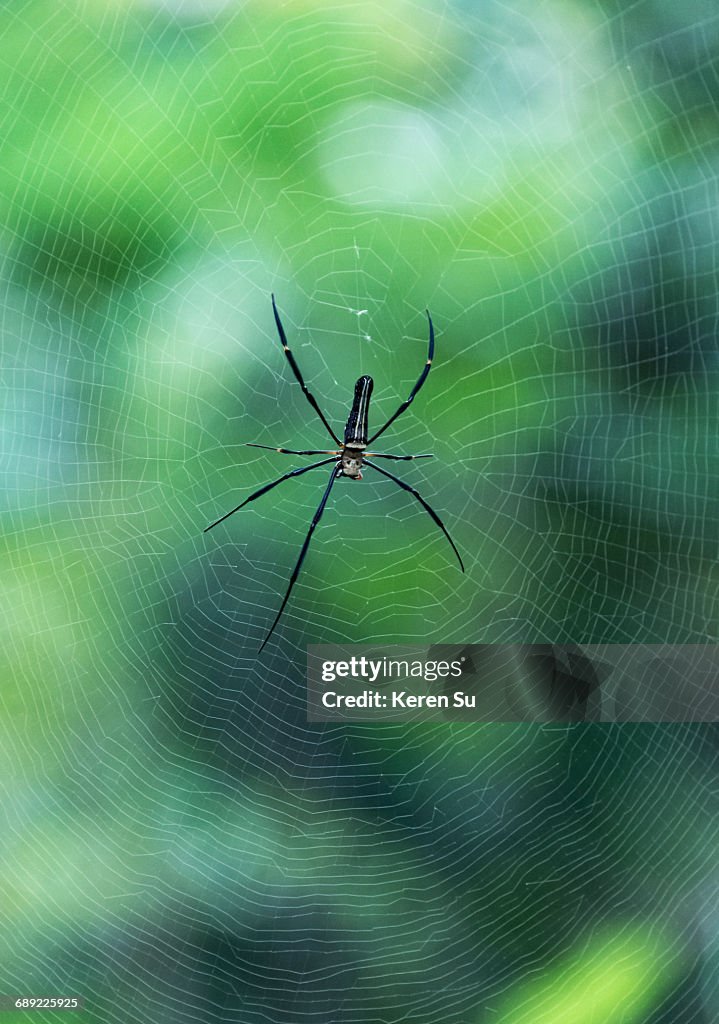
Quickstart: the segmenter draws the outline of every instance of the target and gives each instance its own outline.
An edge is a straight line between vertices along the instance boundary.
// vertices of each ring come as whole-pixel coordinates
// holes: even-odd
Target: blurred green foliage
[[[557,0],[530,7],[407,2],[65,3],[5,3],[2,12],[2,455],[5,474],[0,756],[8,810],[3,855],[2,991],[85,994],[85,1021],[435,1021],[699,1023],[717,1006],[711,917],[702,910],[716,871],[713,797],[704,777],[715,751],[710,734],[653,727],[419,726],[308,727],[304,718],[304,646],[319,641],[707,643],[716,639],[717,409],[715,177],[718,14],[652,0],[629,5]],[[389,451],[434,451],[437,457],[403,473],[440,512],[469,565],[462,579],[428,517],[390,486],[338,487],[275,639],[260,662],[256,657],[322,489],[319,473],[290,483],[206,537],[202,527],[290,465],[242,447],[247,441],[312,447],[326,441],[283,361],[272,321],[269,293],[275,291],[298,360],[332,421],[342,426],[356,375],[375,377],[374,423],[391,414],[413,384],[426,353],[426,306],[437,324],[437,360],[420,399],[387,437]]]

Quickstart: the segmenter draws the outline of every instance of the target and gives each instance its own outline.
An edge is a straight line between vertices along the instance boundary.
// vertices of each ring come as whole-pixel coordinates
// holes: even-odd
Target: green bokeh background
[[[709,3],[549,1],[538,3],[7,3],[1,9],[0,205],[2,229],[2,687],[0,763],[8,815],[3,841],[2,992],[85,995],[84,1021],[593,1022],[699,1022],[717,1019],[716,838],[713,726],[307,726],[303,713],[304,649],[309,642],[709,643],[717,639],[717,203],[719,15]],[[426,355],[426,306],[437,325],[437,359],[420,399],[386,436],[388,451],[433,451],[437,458],[398,469],[439,510],[468,564],[462,577],[442,536],[410,498],[384,482],[338,485],[277,634],[257,658],[323,486],[323,470],[289,483],[206,536],[202,528],[293,463],[243,443],[321,447],[323,432],[285,366],[271,319],[272,290],[306,378],[339,429],[358,374],[376,378],[372,423],[390,415],[414,382]]]

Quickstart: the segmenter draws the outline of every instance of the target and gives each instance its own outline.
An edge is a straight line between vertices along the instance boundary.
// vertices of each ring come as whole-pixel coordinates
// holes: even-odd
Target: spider
[[[203,532],[208,531],[221,523],[250,502],[263,495],[287,479],[303,474],[313,469],[333,463],[329,480],[309,528],[281,605],[258,653],[262,651],[274,631],[285,608],[297,579],[315,529],[323,513],[335,481],[341,476],[361,481],[363,461],[369,459],[382,459],[404,461],[432,457],[432,454],[402,455],[371,452],[366,450],[409,406],[423,385],[430,371],[434,352],[434,328],[428,309],[429,338],[428,357],[421,373],[409,396],[379,430],[368,439],[368,419],[369,403],[373,388],[373,379],[369,376],[362,376],[356,381],[353,401],[342,441],[338,438],[306,385],[290,347],[272,293],[272,307],[279,338],[289,365],[306,398],[319,417],[328,433],[338,446],[338,450],[308,450],[298,451],[251,443],[249,446],[291,455],[326,455],[330,457],[301,468],[292,470],[254,492],[239,505],[207,527]],[[462,572],[466,571],[461,556],[440,518],[415,489],[375,463],[367,461],[365,465],[393,481],[401,488],[415,497],[446,536],[459,562]]]

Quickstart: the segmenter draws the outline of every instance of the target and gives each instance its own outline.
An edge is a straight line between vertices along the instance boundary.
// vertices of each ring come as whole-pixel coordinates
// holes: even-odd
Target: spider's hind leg
[[[271,295],[275,322],[281,344],[286,358],[295,377],[308,401],[318,415],[327,431],[337,444],[341,444],[340,440],[331,427],[313,395],[308,389],[294,356],[289,346],[285,332],[277,308],[274,294]]]

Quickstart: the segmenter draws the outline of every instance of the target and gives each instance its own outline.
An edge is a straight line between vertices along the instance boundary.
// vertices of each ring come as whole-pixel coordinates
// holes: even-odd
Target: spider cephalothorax
[[[362,449],[351,447],[344,447],[341,454],[341,463],[342,475],[358,480],[362,479],[361,467],[364,453]]]
[[[383,459],[402,461],[431,457],[431,454],[409,455],[396,455],[366,451],[367,447],[389,427],[408,407],[424,383],[431,367],[434,351],[434,328],[428,311],[429,335],[428,357],[418,380],[408,397],[378,431],[368,438],[368,415],[373,383],[371,376],[362,376],[356,381],[353,402],[344,433],[344,442],[340,440],[329,424],[312,393],[308,390],[289,345],[272,295],[273,314],[283,349],[292,370],[308,401],[317,413],[328,432],[338,446],[337,450],[311,450],[297,451],[256,444],[250,446],[296,455],[329,455],[326,459],[291,471],[253,493],[239,505],[206,528],[205,532],[222,522],[245,505],[264,494],[288,478],[300,475],[315,468],[333,463],[330,479],[311,523],[280,608],[260,648],[262,650],[276,627],[296,582],[312,536],[327,503],[334,482],[341,476],[362,480],[362,465],[366,465],[393,481],[416,498],[446,536],[464,572],[464,565],[457,549],[439,517],[417,491],[388,471],[381,469],[375,462],[364,462],[369,459]]]

